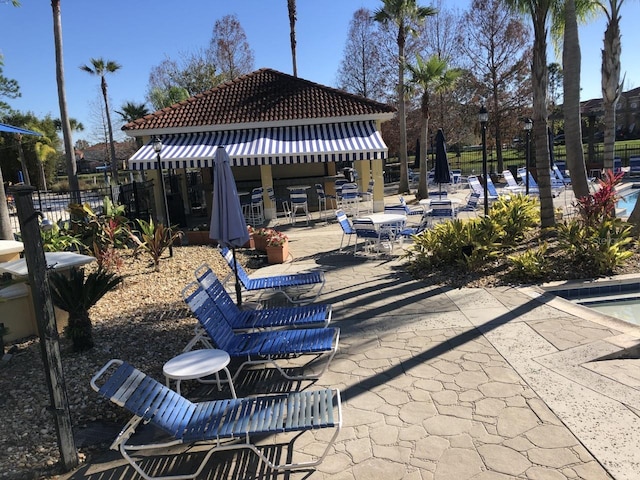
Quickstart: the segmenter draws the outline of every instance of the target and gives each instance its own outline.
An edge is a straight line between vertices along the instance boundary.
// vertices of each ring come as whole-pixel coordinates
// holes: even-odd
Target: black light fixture
[[[170,228],[170,219],[165,187],[162,171],[161,158],[160,154],[163,146],[162,142],[158,136],[154,136],[152,142],[152,146],[157,156],[157,170],[160,186],[163,204],[164,208],[165,222],[167,228]],[[169,253],[172,258],[173,256],[173,250],[171,242],[169,248]]]
[[[488,193],[487,170],[487,160],[486,137],[486,124],[488,120],[488,112],[486,108],[483,103],[480,109],[478,115],[478,119],[480,123],[481,127],[482,143],[482,158],[483,176],[484,210],[484,214],[488,215],[489,206],[488,201]]]
[[[526,188],[526,194],[529,195],[529,179],[530,157],[530,139],[531,131],[533,127],[533,123],[532,119],[527,117],[523,120],[524,124],[524,128],[526,135],[525,150],[526,148],[525,156],[526,166],[525,164],[526,176],[525,182]]]

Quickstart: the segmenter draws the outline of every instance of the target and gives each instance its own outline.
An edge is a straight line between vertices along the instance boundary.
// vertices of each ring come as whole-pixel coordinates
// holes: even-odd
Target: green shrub
[[[633,240],[631,234],[632,226],[617,218],[611,218],[598,224],[590,225],[585,225],[581,219],[574,219],[557,226],[559,245],[568,255],[567,261],[581,265],[586,273],[596,276],[613,274],[615,268],[622,265],[624,261],[632,256],[631,245]]]
[[[528,249],[522,254],[508,256],[508,259],[511,263],[513,267],[510,274],[513,278],[522,281],[538,280],[543,279],[548,275],[550,267],[550,262],[547,253],[548,247],[547,243],[543,243],[537,249]]]
[[[540,220],[539,211],[539,205],[536,198],[522,194],[519,194],[508,197],[501,196],[490,208],[489,215],[499,226],[503,233],[502,240],[504,244],[512,245],[518,242],[524,238],[526,232],[538,225]]]

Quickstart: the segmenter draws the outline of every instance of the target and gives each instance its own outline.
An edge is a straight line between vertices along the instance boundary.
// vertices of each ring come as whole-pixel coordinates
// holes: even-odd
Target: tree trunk
[[[119,171],[118,161],[116,157],[114,140],[108,100],[107,85],[104,75],[101,80],[101,86],[105,104],[105,111],[106,115],[109,139],[111,162],[112,180],[116,186],[119,182],[118,169]]]
[[[546,21],[547,11],[542,11],[539,6],[533,19],[534,31],[533,66],[532,70],[533,80],[533,115],[535,150],[535,161],[541,209],[541,228],[555,227],[555,219],[550,179],[550,154],[548,138],[547,115],[547,85],[548,81],[546,48],[547,44],[546,40],[547,36]]]
[[[62,36],[61,17],[60,0],[52,0],[51,4],[53,12],[54,34],[56,61],[56,76],[58,91],[60,114],[64,144],[68,179],[71,196],[72,203],[81,203],[77,173],[77,167],[75,159],[75,153],[68,113],[65,87]]]
[[[23,183],[27,186],[31,186],[30,176],[28,171],[28,167],[24,155],[22,144],[22,135],[17,133],[18,145],[18,151],[22,170],[23,178]]]
[[[563,82],[566,157],[568,168],[571,174],[572,188],[576,198],[580,198],[589,195],[589,190],[582,141],[580,106],[580,86],[581,54],[579,42],[577,20],[574,0],[567,0],[565,4],[565,21],[563,59],[563,67],[564,71]]]
[[[604,169],[613,169],[613,160],[615,153],[616,115],[616,107],[621,94],[620,73],[621,42],[619,24],[619,16],[617,8],[617,0],[611,0],[610,5],[612,10],[610,19],[605,32],[604,41],[604,47],[602,51],[602,87],[605,131],[604,132]]]
[[[290,41],[292,57],[293,72],[293,76],[297,78],[297,70],[296,47],[296,34],[295,30],[296,20],[296,0],[287,0],[289,20],[290,24]]]
[[[398,40],[399,54],[398,85],[397,84],[398,98],[399,132],[400,142],[399,152],[400,174],[398,193],[409,193],[408,174],[407,145],[406,118],[405,107],[404,80],[405,50],[404,26],[402,23],[399,28]]]
[[[419,170],[419,180],[417,197],[420,199],[424,199],[428,197],[428,167],[427,163],[428,149],[428,144],[429,114],[428,107],[429,99],[426,90],[422,97],[422,106],[421,110],[422,114],[422,125],[420,139],[421,143],[420,147]]]
[[[10,218],[3,177],[1,167],[0,169],[0,240],[14,240],[13,232],[12,230]]]
[[[94,342],[92,336],[92,326],[88,311],[78,311],[74,312],[69,312],[68,327],[67,325],[66,336],[72,340],[73,346],[73,350],[76,352],[80,352],[88,350],[94,346]]]

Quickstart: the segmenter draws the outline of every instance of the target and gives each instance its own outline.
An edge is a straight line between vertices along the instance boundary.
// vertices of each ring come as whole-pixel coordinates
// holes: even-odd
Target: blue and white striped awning
[[[230,157],[233,166],[271,165],[362,160],[367,159],[382,159],[386,157],[387,148],[373,121],[276,127],[267,128],[168,135],[161,137],[163,147],[160,155],[163,169],[212,167],[214,154],[218,146],[224,146]],[[129,160],[129,167],[134,170],[157,169],[157,156],[150,142],[137,151]]]

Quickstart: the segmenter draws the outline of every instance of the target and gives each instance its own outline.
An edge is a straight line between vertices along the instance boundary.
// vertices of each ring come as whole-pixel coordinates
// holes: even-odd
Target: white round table
[[[230,361],[230,357],[226,351],[215,349],[201,349],[183,353],[165,363],[163,367],[163,372],[166,378],[167,386],[170,386],[170,380],[176,380],[176,390],[180,395],[180,384],[182,380],[197,380],[203,383],[213,383],[202,379],[215,373],[217,386],[220,390],[220,379],[218,373],[222,369],[226,374],[232,396],[236,399],[236,395],[231,376],[227,366]]]
[[[374,214],[365,215],[357,218],[367,219],[371,220],[375,225],[381,225],[402,223],[406,221],[406,215],[399,214],[381,213],[372,213]]]

